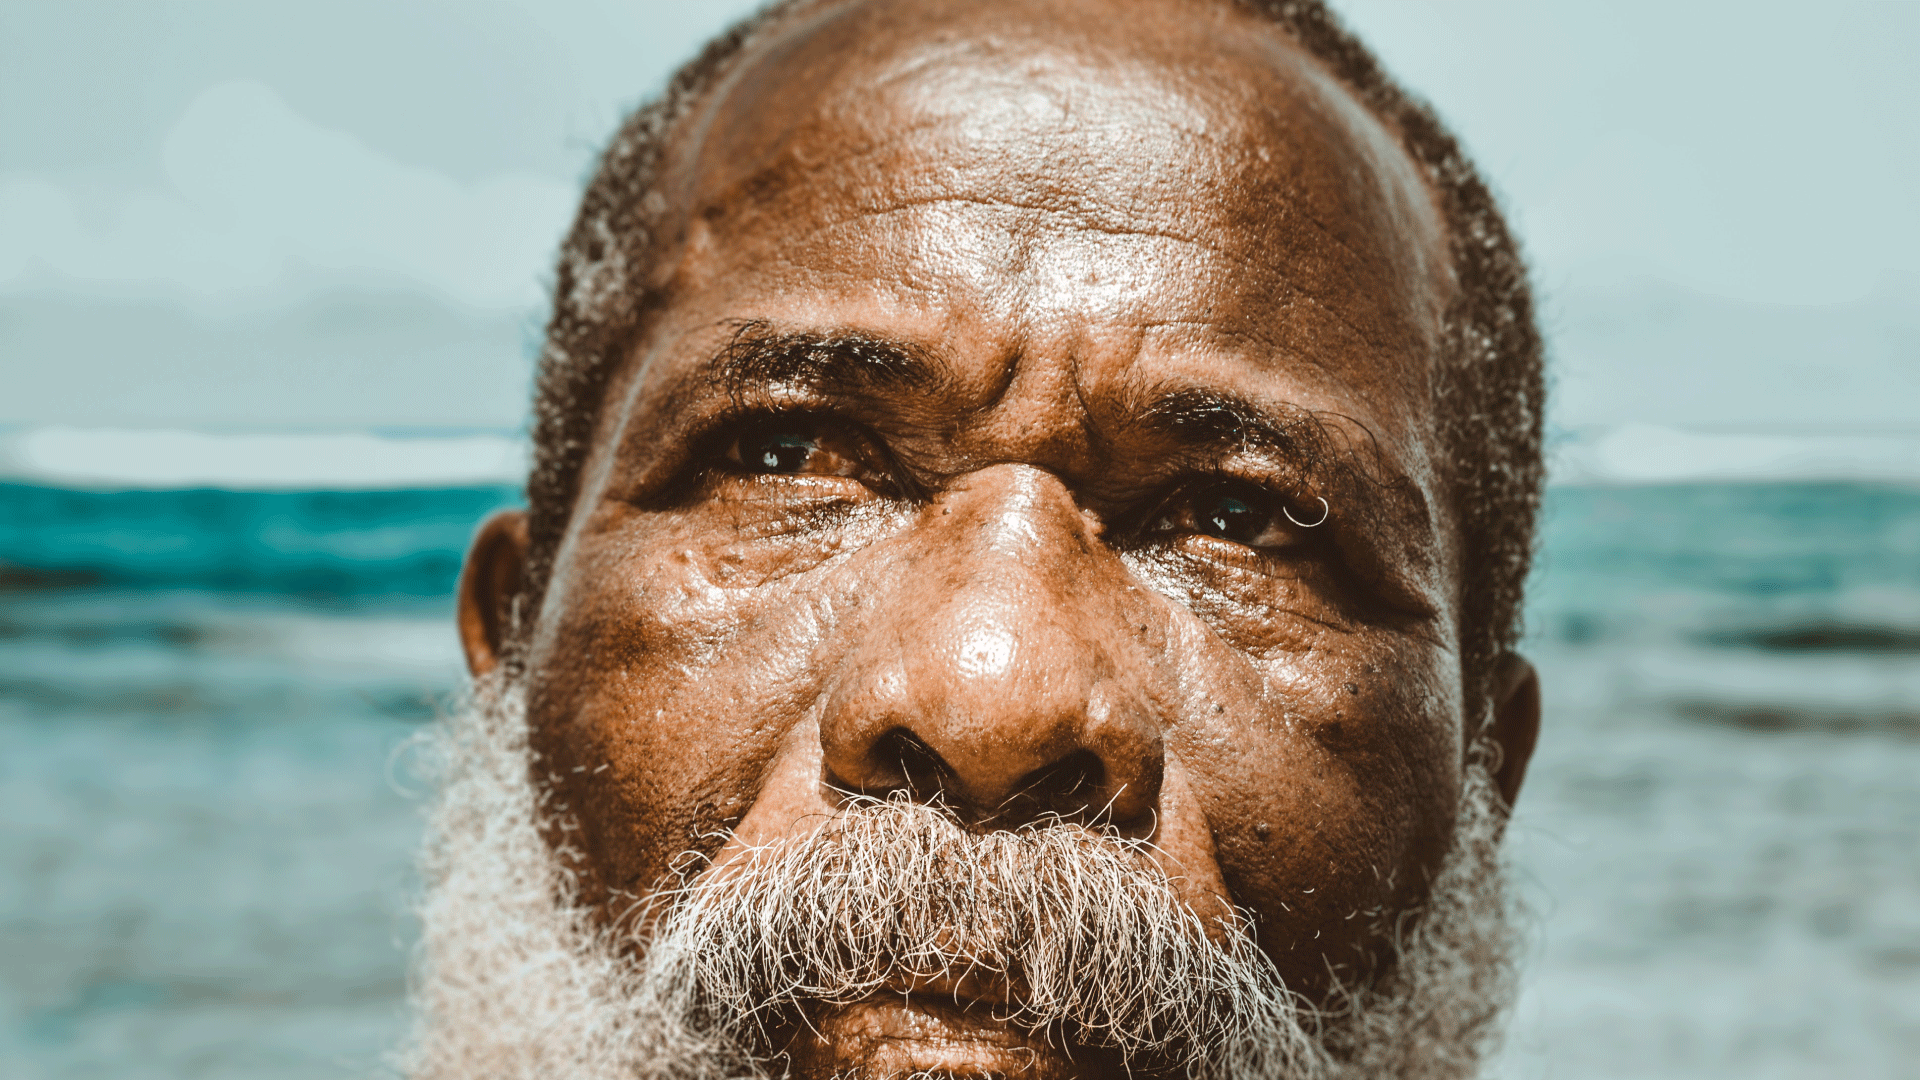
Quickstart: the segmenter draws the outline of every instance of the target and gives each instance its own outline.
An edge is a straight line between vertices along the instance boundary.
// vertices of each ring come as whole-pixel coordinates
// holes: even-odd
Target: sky
[[[551,257],[596,150],[617,123],[708,36],[754,5],[733,0],[342,0],[299,4],[67,1],[0,5],[0,409],[0,425],[188,429],[212,432],[498,431],[522,428]],[[1569,432],[1660,425],[1717,433],[1920,434],[1920,124],[1920,3],[1756,4],[1414,3],[1347,0],[1335,5],[1405,83],[1430,100],[1472,151],[1503,199],[1532,259],[1552,355],[1552,424]]]

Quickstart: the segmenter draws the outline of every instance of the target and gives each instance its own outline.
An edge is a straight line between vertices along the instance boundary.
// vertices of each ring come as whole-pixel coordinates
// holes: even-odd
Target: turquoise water
[[[394,751],[458,684],[449,594],[472,525],[514,493],[498,488],[373,493],[79,492],[0,484],[0,1077],[341,1077],[367,1074],[402,1029],[404,894],[419,811]],[[1549,718],[1513,831],[1527,892],[1539,914],[1526,992],[1500,1074],[1517,1077],[1920,1077],[1920,490],[1853,485],[1732,485],[1554,490],[1529,614],[1530,648],[1546,679]]]
[[[1832,485],[1555,490],[1530,610],[1530,649],[1544,676],[1548,719],[1514,826],[1517,850],[1541,930],[1505,1073],[1525,1077],[1920,1077],[1920,491]]]

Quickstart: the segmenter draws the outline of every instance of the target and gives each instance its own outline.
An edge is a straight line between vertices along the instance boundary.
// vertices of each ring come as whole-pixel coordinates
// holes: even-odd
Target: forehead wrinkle
[[[888,110],[888,125],[826,156],[802,153],[814,121],[784,135],[776,151],[758,155],[763,162],[742,175],[737,158],[727,158],[710,144],[705,169],[708,193],[699,203],[699,216],[715,224],[739,213],[773,217],[769,198],[797,198],[854,204],[864,210],[894,208],[941,197],[1052,212],[1082,211],[1085,226],[1111,232],[1129,231],[1124,225],[1099,223],[1101,218],[1136,219],[1143,211],[1179,209],[1182,217],[1225,224],[1208,204],[1246,201],[1248,189],[1282,187],[1285,212],[1298,216],[1343,257],[1333,263],[1360,261],[1362,253],[1306,198],[1299,177],[1274,175],[1287,164],[1304,161],[1296,144],[1232,115],[1188,125],[1130,115],[1121,130],[1133,155],[1127,162],[1087,150],[1083,141],[1061,138],[1058,124],[1017,140],[993,136],[922,148],[916,135],[950,136],[951,117],[900,116]],[[955,188],[973,186],[976,172],[990,190],[1011,187],[1032,197],[970,194]],[[1152,175],[1152,162],[1175,160],[1186,166],[1173,175]],[[1192,234],[1169,230],[1133,230],[1198,242]],[[1195,183],[1216,191],[1217,199],[1192,198]],[[1262,203],[1261,221],[1278,220],[1272,201]],[[840,126],[869,130],[876,126],[849,119]],[[1074,125],[1074,134],[1117,126]],[[934,167],[900,168],[901,163],[938,162]],[[1211,152],[1197,153],[1188,143],[1205,143]],[[1033,154],[1008,153],[1012,142]],[[1152,153],[1138,153],[1142,142],[1153,142]],[[929,188],[942,195],[920,195]]]
[[[1369,395],[1380,392],[1341,378],[1342,338],[1409,365],[1409,401],[1425,402],[1433,330],[1405,304],[1341,303],[1374,291],[1362,253],[1369,240],[1385,254],[1399,245],[1379,224],[1395,219],[1400,172],[1380,157],[1400,150],[1380,122],[1292,42],[1265,26],[1228,39],[1221,70],[1169,67],[1161,47],[1091,35],[1055,42],[1017,18],[1005,29],[963,15],[956,41],[902,41],[898,26],[847,31],[845,49],[786,62],[806,48],[790,40],[753,58],[715,106],[699,154],[724,186],[701,210],[711,221],[747,229],[773,218],[793,241],[757,253],[761,265],[829,298],[832,280],[901,290],[913,305],[944,300],[966,283],[916,255],[940,252],[941,230],[886,237],[888,219],[911,223],[912,212],[973,216],[991,227],[974,239],[981,254],[1013,254],[1030,273],[1049,243],[1135,239],[1189,248],[1197,261],[1099,259],[1121,268],[1105,279],[1151,301],[1156,288],[1194,310],[1218,311],[1212,330],[1266,343],[1292,364]],[[1010,100],[1032,118],[1017,134],[1035,153],[989,162],[986,152],[1010,143],[974,117],[987,138],[901,157],[969,116],[935,91],[956,82],[1016,89]],[[990,306],[1030,323],[1034,301],[1085,299],[980,279]],[[805,103],[782,134],[741,109],[757,100],[798,93]],[[1169,183],[1153,167],[1169,150],[1200,170],[1173,199],[1154,190]],[[1075,134],[1117,133],[1150,154],[1097,154]],[[1297,257],[1258,260],[1260,237],[1288,240]],[[868,243],[891,248],[879,262],[847,258],[864,229]],[[1173,289],[1139,278],[1143,266],[1179,278]],[[795,81],[807,72],[823,72],[835,81],[825,87]],[[1191,189],[1194,182],[1239,193],[1226,200]],[[952,191],[955,181],[990,187],[989,195]],[[1256,206],[1249,183],[1280,196]],[[815,200],[793,214],[790,201],[802,195]],[[751,147],[747,162],[722,150]],[[1124,83],[1135,72],[1147,73],[1139,87]],[[1330,169],[1358,176],[1337,184]],[[1251,278],[1262,287],[1239,301]]]
[[[804,243],[791,246],[779,255],[782,264],[817,275],[830,275],[851,280],[868,280],[867,275],[832,265],[846,254],[837,242],[841,233],[852,232],[869,241],[872,234],[862,234],[863,224],[949,206],[1007,211],[1010,217],[1065,217],[1074,231],[1104,238],[1159,240],[1191,248],[1228,264],[1222,271],[1239,271],[1269,279],[1273,288],[1263,292],[1271,300],[1299,302],[1316,311],[1352,339],[1376,351],[1399,354],[1405,350],[1344,311],[1301,280],[1286,264],[1256,262],[1235,248],[1174,230],[1147,227],[1136,219],[1130,223],[1093,221],[1066,209],[1008,198],[949,193],[899,200],[885,207],[863,207],[810,227],[801,235],[804,240],[818,240],[827,250],[825,260],[804,257]],[[1216,318],[1141,318],[1135,325],[1192,325],[1208,327],[1226,335],[1257,340],[1325,371],[1325,362],[1296,345],[1285,345],[1255,321],[1242,330]],[[1041,261],[1036,250],[1067,240],[1058,230],[1022,228],[1016,223],[999,227],[1013,242],[995,248],[999,252],[1019,251],[1014,272],[1030,276]],[[937,294],[956,284],[949,274],[939,286],[924,284],[925,275],[910,273],[911,259],[889,275],[914,292]],[[1185,282],[1203,286],[1211,275],[1192,274]],[[1109,282],[1132,277],[1124,271],[1109,278]],[[1410,357],[1425,366],[1429,356]],[[1148,283],[1140,292],[1151,291],[1157,283]]]
[[[1156,268],[1184,279],[1171,294],[1228,320],[1238,313],[1256,333],[1278,345],[1264,324],[1288,327],[1299,341],[1283,350],[1327,371],[1314,343],[1328,332],[1409,364],[1416,384],[1427,383],[1438,331],[1430,304],[1365,300],[1354,310],[1340,298],[1380,295],[1349,232],[1336,227],[1307,191],[1313,162],[1363,138],[1331,138],[1320,130],[1340,108],[1295,85],[1299,79],[1279,80],[1295,115],[1278,119],[1299,133],[1290,140],[1259,119],[1274,103],[1217,100],[1205,111],[1179,94],[1179,115],[1154,111],[1156,145],[1206,143],[1208,152],[1170,156],[1205,164],[1205,186],[1239,190],[1225,198],[1155,197],[1152,178],[1119,164],[1120,155],[1088,155],[1061,138],[1028,139],[1041,151],[1032,168],[1018,168],[1024,158],[983,160],[982,146],[935,147],[939,170],[898,168],[902,150],[949,120],[920,110],[894,110],[884,115],[893,125],[826,156],[793,148],[810,137],[790,130],[781,154],[711,196],[701,210],[702,219],[748,237],[770,220],[795,240],[760,256],[759,268],[785,266],[812,289],[831,281],[874,284],[877,276],[936,302],[962,284],[942,266],[917,257],[931,238],[905,236],[880,261],[855,259],[846,238],[882,243],[862,230],[917,209],[972,208],[990,215],[1004,210],[1010,220],[992,223],[1003,243],[978,245],[980,270],[1035,274],[1051,244],[1072,243],[1058,222],[1087,238],[1160,240],[1192,249],[1224,270],[1216,275],[1194,265]],[[1107,259],[1108,265],[1132,266],[1104,279],[1097,290],[1111,303],[1134,304],[1165,287],[1140,275],[1154,260]],[[922,48],[893,64],[889,83],[939,70],[951,53],[979,50]],[[983,279],[981,293],[1026,306],[1034,292]],[[1255,319],[1245,312],[1249,284],[1282,319]],[[1278,194],[1254,213],[1247,191],[1249,180]],[[1262,236],[1294,250],[1298,257],[1260,258]],[[1369,169],[1370,204],[1386,197],[1378,167]],[[1062,162],[1091,182],[1063,183]],[[988,187],[987,194],[953,190],[956,181]],[[1257,164],[1249,147],[1281,149]],[[961,76],[1006,78],[974,66]],[[1057,298],[1085,311],[1084,296]],[[709,258],[697,277],[720,271]],[[1382,216],[1355,206],[1365,221]],[[1299,150],[1331,143],[1317,155]],[[1125,125],[1137,142],[1138,122]],[[1312,65],[1298,65],[1312,83]],[[832,117],[859,126],[859,117]],[[1151,223],[1173,214],[1165,228]],[[1408,396],[1426,400],[1416,385]],[[909,166],[928,159],[907,155]]]
[[[1353,275],[1369,261],[1294,184],[1268,175],[1261,187],[1286,187],[1257,214],[1222,214],[1221,205],[1248,211],[1245,184],[1226,183],[1214,168],[1205,185],[1230,192],[1221,199],[1158,196],[1138,174],[1102,165],[1093,183],[1066,183],[1058,170],[1009,169],[1003,160],[989,160],[974,147],[938,155],[939,169],[900,169],[900,143],[868,142],[843,156],[804,162],[792,158],[769,166],[712,197],[701,212],[702,219],[735,235],[751,236],[771,222],[794,237],[775,257],[783,264],[812,273],[856,278],[872,268],[847,266],[843,233],[874,243],[861,227],[919,209],[950,207],[1003,210],[1016,219],[996,229],[1011,241],[995,251],[1031,253],[1048,239],[1067,239],[1044,221],[1053,219],[1082,234],[1159,239],[1193,248],[1229,265],[1240,282],[1259,280],[1262,294],[1303,302],[1360,343],[1376,350],[1405,351],[1394,339],[1411,329],[1417,350],[1430,353],[1435,328],[1419,317],[1407,324],[1393,309],[1360,320],[1322,293],[1367,292],[1372,288]],[[1254,249],[1279,229],[1307,258],[1260,258]],[[1213,232],[1231,241],[1208,240]],[[912,253],[911,243],[895,252]]]
[[[950,4],[931,31],[911,18],[928,12],[913,5],[871,2],[809,5],[762,41],[709,98],[688,146],[707,181],[682,188],[735,189],[743,160],[756,161],[752,174],[779,167],[769,158],[805,158],[794,148],[815,142],[823,130],[862,131],[856,160],[883,152],[901,137],[956,121],[982,127],[977,108],[997,95],[973,95],[964,111],[953,94],[933,92],[954,85],[1013,88],[998,99],[1049,102],[1049,133],[1071,118],[1079,132],[1116,128],[1136,147],[1143,129],[1212,145],[1213,154],[1093,154],[1091,162],[1130,181],[1120,187],[1138,196],[1141,168],[1162,160],[1208,160],[1259,170],[1247,148],[1257,146],[1274,179],[1286,158],[1356,174],[1369,195],[1350,208],[1369,218],[1387,217],[1380,241],[1400,232],[1415,260],[1450,273],[1430,184],[1385,124],[1301,46],[1271,24],[1219,3],[1168,41],[1063,30],[1039,8],[1038,23]],[[1335,227],[1299,186],[1308,173],[1287,169],[1290,209],[1325,245],[1323,272],[1365,262],[1345,231]],[[1196,69],[1180,46],[1201,34],[1221,62]],[[764,121],[762,115],[784,115],[795,92],[811,104],[797,124]],[[1039,156],[1044,174],[1077,144],[1069,139]],[[1327,194],[1354,189],[1351,177],[1319,187]],[[1081,101],[1141,106],[1106,111],[1082,108]],[[1192,176],[1173,177],[1182,195],[1190,191]],[[844,157],[846,147],[834,147],[823,166]],[[1265,147],[1282,149],[1279,162],[1264,155]],[[878,101],[883,124],[866,114]],[[1379,342],[1351,322],[1361,341]],[[1437,328],[1421,325],[1414,331],[1430,338]],[[1305,159],[1286,151],[1312,147]],[[758,201],[727,199],[737,208]],[[1002,153],[1001,166],[1020,164]],[[1415,232],[1441,244],[1417,242]]]
[[[823,169],[871,158],[924,131],[959,126],[974,149],[987,148],[998,181],[1053,178],[1066,157],[1091,167],[1076,171],[1119,177],[1119,184],[1082,185],[1141,194],[1142,170],[1162,161],[1240,163],[1239,174],[1257,170],[1255,155],[1267,166],[1283,166],[1301,139],[1339,154],[1360,151],[1367,140],[1330,122],[1334,117],[1379,126],[1353,103],[1337,98],[1343,91],[1284,41],[1242,43],[1240,60],[1259,65],[1294,115],[1282,117],[1272,100],[1254,100],[1198,80],[1194,72],[1085,40],[1086,54],[1067,58],[1024,41],[994,50],[971,38],[955,42],[917,43],[904,55],[855,81],[847,70],[836,70],[810,118],[759,140],[743,131],[728,139],[726,128],[708,140],[701,157],[713,203],[752,204],[730,196],[747,189],[764,194],[776,187],[803,187],[817,193]],[[1346,238],[1295,193],[1289,201],[1348,262],[1358,255]],[[1084,135],[1118,133],[1120,143],[1137,150],[1148,132],[1160,153],[1117,155],[1088,152]],[[989,123],[1005,114],[1032,115],[1018,104],[1046,97],[1049,116],[1008,135],[1010,125]],[[810,158],[803,149],[831,128],[860,134],[825,158]],[[955,94],[949,84],[1009,90],[995,98]],[[752,99],[728,103],[752,128]],[[1184,193],[1195,177],[1185,170],[1165,180]],[[1154,92],[1146,93],[1116,73],[1141,73]],[[1057,184],[1042,184],[1057,201],[1077,193]],[[1075,109],[1076,98],[1120,108]],[[1206,143],[1212,152],[1202,154],[1174,143]],[[1246,187],[1244,175],[1219,186],[1231,190]],[[946,103],[964,96],[969,109],[958,112]],[[792,184],[779,184],[777,176],[800,169]],[[1055,138],[1064,125],[1082,139]],[[1281,163],[1264,153],[1270,146],[1282,149]],[[900,174],[892,169],[862,175],[887,178]],[[884,124],[868,115],[877,102]],[[759,161],[741,176],[741,160]],[[1013,144],[1033,154],[1006,153]],[[994,116],[981,118],[983,100]],[[1274,121],[1294,131],[1271,131]],[[1018,76],[1007,73],[1020,60]]]
[[[897,129],[914,130],[950,124],[987,134],[1007,132],[1021,116],[1037,122],[1025,126],[1051,130],[1068,119],[1091,131],[1085,120],[1097,118],[1103,110],[1076,108],[1076,100],[1131,103],[1121,130],[1129,141],[1137,141],[1145,116],[1155,128],[1202,136],[1219,120],[1197,104],[1196,83],[1176,64],[1144,58],[1135,45],[1118,51],[1082,34],[1066,40],[1038,35],[1014,22],[929,39],[923,27],[906,37],[885,28],[864,38],[843,34],[832,40],[817,27],[765,50],[742,69],[775,68],[795,62],[810,49],[819,54],[802,71],[818,105],[810,118],[795,126],[784,126],[751,157],[765,159],[789,148],[812,128],[835,124],[866,132],[871,141],[884,141]],[[771,91],[784,89],[778,79],[758,82],[743,77],[732,80],[715,106],[755,117]],[[706,156],[708,162],[738,160],[742,146],[734,139]],[[886,107],[887,125],[878,132],[861,114],[876,101]],[[859,47],[878,35],[881,57]]]
[[[1090,291],[1104,292],[1123,309],[1150,303],[1169,272],[1191,286],[1232,270],[1253,271],[1255,267],[1233,251],[1196,236],[1136,223],[1089,221],[1074,211],[1011,199],[939,193],[885,207],[862,208],[808,230],[806,235],[824,248],[815,260],[796,250],[788,264],[815,272],[833,273],[833,263],[855,257],[861,243],[879,243],[902,256],[892,274],[914,282],[916,292],[947,293],[971,278],[980,293],[1019,310],[1031,310],[1033,301],[1049,294],[1008,288],[1009,282],[1043,278],[1057,258],[1070,256],[1075,247],[1113,242],[1162,242],[1199,252],[1196,258],[1159,258],[1143,266],[1128,267],[1102,275],[1098,285],[1082,281],[1071,297],[1059,300],[1086,314]],[[896,222],[900,231],[912,231],[947,245],[937,252],[911,242],[892,246],[883,230]],[[1210,275],[1204,274],[1206,257],[1231,265]],[[955,259],[965,259],[976,273],[953,273]],[[914,221],[915,215],[931,215],[933,222]]]
[[[916,154],[910,137],[922,127],[906,126],[894,140],[871,140],[830,160],[803,161],[788,155],[720,188],[702,202],[701,217],[716,226],[735,218],[794,221],[793,201],[832,208],[830,221],[812,223],[802,235],[812,235],[860,219],[944,201],[1068,216],[1082,228],[1113,234],[1158,235],[1192,244],[1204,244],[1197,236],[1203,227],[1186,231],[1135,227],[1145,207],[1167,207],[1165,199],[1154,197],[1137,172],[1104,170],[1122,182],[1089,182],[1078,164],[1064,169],[1050,156],[1041,167],[1024,168],[974,143],[959,149],[940,145],[933,154]],[[1182,218],[1213,218],[1197,205],[1182,205]],[[938,161],[934,167],[900,168],[902,158],[911,163]],[[1223,247],[1205,245],[1223,255],[1233,255]],[[1063,174],[1072,174],[1078,183],[1061,180]],[[752,223],[740,222],[735,227],[744,231]]]

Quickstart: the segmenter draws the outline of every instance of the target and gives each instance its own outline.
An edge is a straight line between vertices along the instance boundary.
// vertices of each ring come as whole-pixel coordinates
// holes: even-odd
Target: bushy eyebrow
[[[929,351],[905,343],[853,331],[822,332],[780,332],[764,321],[739,321],[728,341],[704,365],[704,377],[737,405],[762,404],[769,395],[785,388],[827,397],[846,395],[935,397],[950,388],[953,380],[947,364]],[[1226,453],[1256,451],[1288,459],[1300,468],[1331,464],[1344,455],[1336,445],[1347,440],[1324,417],[1294,406],[1269,407],[1230,391],[1204,387],[1180,387],[1141,394],[1121,418],[1121,427],[1196,452]]]
[[[1267,407],[1231,391],[1201,387],[1186,387],[1142,395],[1143,400],[1128,411],[1125,424],[1135,431],[1192,451],[1205,451],[1221,457],[1234,452],[1255,451],[1286,458],[1305,471],[1332,464],[1343,455],[1335,444],[1346,440],[1328,419],[1298,406]]]
[[[1434,525],[1431,510],[1419,487],[1393,465],[1368,428],[1353,418],[1313,411],[1296,405],[1260,403],[1229,390],[1210,387],[1165,388],[1142,395],[1126,417],[1133,431],[1207,461],[1245,455],[1268,460],[1298,480],[1301,494],[1328,498],[1330,511],[1353,528],[1379,535],[1396,534],[1430,544]]]
[[[1386,462],[1365,426],[1293,405],[1259,402],[1230,390],[1212,387],[1161,386],[1136,394],[1120,415],[1098,426],[1158,442],[1180,457],[1207,461],[1249,455],[1269,460],[1300,480],[1303,491],[1341,501],[1339,516],[1354,524],[1410,526],[1430,534],[1431,516],[1419,489]],[[852,397],[937,399],[951,392],[956,380],[949,365],[931,350],[854,330],[782,331],[762,319],[737,321],[728,340],[699,368],[694,380],[720,389],[736,408],[778,408],[783,391],[816,398]],[[1355,426],[1366,445],[1356,445]]]
[[[1088,418],[1090,438],[1114,452],[1125,453],[1116,443],[1129,444],[1170,468],[1182,461],[1197,470],[1253,468],[1301,498],[1327,498],[1337,535],[1384,580],[1395,579],[1393,552],[1432,561],[1437,543],[1435,512],[1423,490],[1358,418],[1250,397],[1228,388],[1188,383],[1143,384]],[[923,346],[851,329],[784,331],[761,319],[730,323],[730,336],[648,408],[682,430],[667,442],[690,446],[689,428],[709,427],[728,414],[827,404],[836,399],[865,402],[856,411],[909,409],[959,398],[961,380],[945,358]],[[733,407],[715,412],[695,404],[710,395],[724,397]],[[1417,589],[1398,592],[1409,607],[1425,609]],[[658,431],[646,442],[659,446]]]
[[[938,395],[952,383],[948,367],[931,353],[910,345],[852,331],[821,333],[776,331],[762,320],[737,323],[731,339],[704,365],[707,378],[739,406],[757,404],[778,389],[802,390],[822,396],[899,394]]]

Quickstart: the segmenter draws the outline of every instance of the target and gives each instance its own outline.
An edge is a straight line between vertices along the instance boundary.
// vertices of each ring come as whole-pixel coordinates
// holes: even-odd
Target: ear
[[[513,632],[514,604],[520,594],[529,546],[527,518],[523,510],[507,510],[496,513],[482,525],[471,545],[459,582],[457,623],[470,674],[478,677],[490,673],[502,659],[509,634]]]
[[[1513,807],[1537,740],[1541,716],[1541,701],[1538,674],[1531,663],[1517,654],[1507,652],[1496,665],[1491,687],[1493,712],[1491,735],[1502,751],[1501,763],[1493,778],[1507,807]]]

